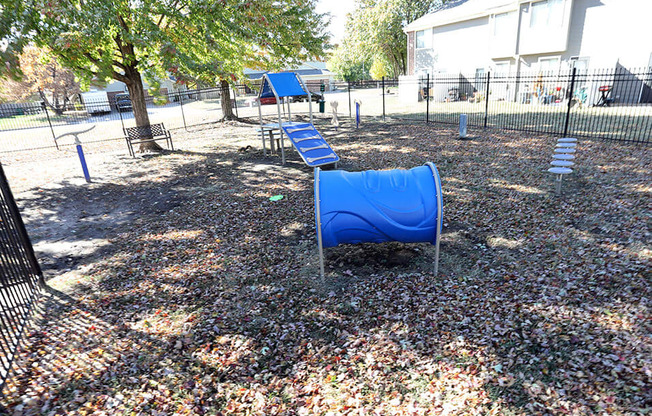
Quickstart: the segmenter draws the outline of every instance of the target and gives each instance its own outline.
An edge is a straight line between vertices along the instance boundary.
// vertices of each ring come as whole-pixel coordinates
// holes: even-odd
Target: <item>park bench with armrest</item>
[[[163,123],[159,123],[157,124],[152,124],[148,126],[141,126],[125,128],[125,137],[128,147],[129,153],[132,157],[136,157],[132,146],[135,144],[139,144],[149,142],[154,142],[160,140],[165,140],[170,150],[174,150],[171,138],[170,132],[165,129]]]

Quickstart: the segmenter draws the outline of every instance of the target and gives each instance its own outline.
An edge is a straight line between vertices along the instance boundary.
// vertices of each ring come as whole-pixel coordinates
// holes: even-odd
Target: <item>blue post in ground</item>
[[[86,133],[90,131],[95,128],[95,124],[88,129],[77,132],[73,132],[67,133],[55,138],[55,143],[60,139],[67,136],[73,136],[77,151],[82,167],[85,179],[88,184],[91,180],[87,166],[80,140],[78,136],[81,134]]]
[[[357,102],[355,103],[356,113],[356,128],[359,128],[360,122],[360,102],[355,101]]]
[[[466,138],[467,134],[467,127],[468,119],[467,114],[461,114],[460,116],[459,137],[462,138]]]
[[[87,183],[91,183],[91,180],[87,166],[85,158],[81,144],[77,144],[76,146],[78,155],[81,163],[85,179]]]

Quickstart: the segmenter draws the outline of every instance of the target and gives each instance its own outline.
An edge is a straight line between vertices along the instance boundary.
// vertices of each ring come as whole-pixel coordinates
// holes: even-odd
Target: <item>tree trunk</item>
[[[223,120],[233,120],[237,119],[233,113],[232,104],[230,96],[230,87],[228,81],[222,79],[220,82],[221,106],[223,116]]]
[[[150,125],[146,104],[145,95],[141,76],[137,69],[133,68],[128,75],[128,76],[132,82],[127,84],[127,86],[132,104],[133,113],[136,122],[136,126],[141,127]],[[164,150],[155,142],[140,143],[140,151],[159,151]]]
[[[56,114],[60,116],[63,115],[63,109],[50,103],[43,91],[39,88],[38,92],[41,99],[44,103],[44,104],[52,109],[55,113]]]

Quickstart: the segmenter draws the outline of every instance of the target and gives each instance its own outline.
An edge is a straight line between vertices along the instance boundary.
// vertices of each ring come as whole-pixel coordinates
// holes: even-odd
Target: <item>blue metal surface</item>
[[[286,97],[307,95],[307,93],[301,85],[295,73],[291,72],[285,73],[274,73],[266,74],[263,78],[263,83],[259,97],[262,98],[275,97],[271,87],[276,91],[278,97]]]
[[[460,138],[466,138],[467,134],[468,117],[467,114],[460,114],[460,119],[459,134]]]
[[[313,167],[337,163],[340,159],[313,125],[309,123],[298,123],[282,123],[283,130],[307,165]]]
[[[81,144],[77,144],[79,145],[76,145],[77,152],[82,166],[82,168],[86,182],[90,184],[91,180],[83,151]]]
[[[378,243],[391,241],[408,242],[429,242],[436,245],[442,225],[441,214],[438,227],[438,214],[440,210],[441,188],[438,171],[433,165],[426,165],[407,170],[348,172],[340,170],[320,171],[316,177],[320,184],[315,184],[315,202],[320,218],[316,218],[316,224],[321,224],[321,234],[323,247],[331,247],[347,243],[352,244],[368,242]]]
[[[356,102],[355,106],[356,110],[356,128],[359,128],[360,122],[360,103]]]

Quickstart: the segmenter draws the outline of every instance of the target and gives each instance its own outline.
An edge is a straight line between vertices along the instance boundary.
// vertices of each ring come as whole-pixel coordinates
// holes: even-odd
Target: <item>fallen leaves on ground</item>
[[[327,278],[320,280],[314,228],[312,174],[292,151],[284,168],[278,156],[263,157],[262,151],[237,152],[245,143],[258,144],[253,127],[236,124],[174,136],[179,149],[193,149],[137,161],[142,174],[123,177],[120,190],[147,198],[152,183],[179,197],[161,209],[143,212],[111,239],[111,249],[91,262],[52,279],[4,391],[3,403],[11,414],[290,415],[533,415],[643,414],[650,411],[651,352],[649,302],[651,174],[650,151],[645,147],[580,139],[575,172],[565,179],[562,197],[555,196],[553,179],[547,170],[556,139],[493,131],[479,132],[474,140],[456,141],[454,130],[437,125],[369,122],[360,130],[319,126],[347,170],[410,168],[432,160],[440,171],[445,197],[444,228],[438,277],[432,274],[433,247],[423,244],[343,246],[326,250]],[[89,186],[89,194],[101,194],[109,184]]]

